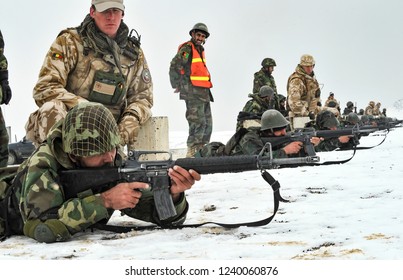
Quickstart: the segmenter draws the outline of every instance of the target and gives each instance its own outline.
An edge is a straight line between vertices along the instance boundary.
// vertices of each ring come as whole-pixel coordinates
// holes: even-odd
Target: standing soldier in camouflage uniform
[[[261,63],[262,67],[259,71],[254,74],[253,87],[253,93],[258,93],[261,87],[265,85],[269,86],[273,89],[274,93],[273,101],[274,103],[274,109],[280,110],[278,92],[277,93],[277,88],[274,77],[273,78],[272,73],[276,64],[275,60],[271,58],[264,58]]]
[[[124,182],[98,194],[82,193],[75,198],[66,199],[63,189],[70,186],[59,184],[59,171],[80,168],[94,168],[98,167],[120,165],[124,155],[121,149],[118,127],[113,115],[106,107],[99,103],[89,102],[83,102],[70,109],[65,118],[54,125],[49,132],[47,140],[23,163],[19,167],[13,185],[16,195],[23,224],[23,234],[40,242],[49,243],[68,240],[76,233],[82,231],[95,224],[109,219],[115,210],[121,210],[128,216],[157,224],[172,225],[183,223],[185,219],[188,207],[184,191],[191,188],[195,181],[200,180],[200,175],[192,170],[188,171],[178,166],[168,170],[171,182],[170,192],[177,212],[176,216],[163,221],[159,220],[154,204],[153,194],[147,183],[137,182]]]
[[[211,136],[213,123],[210,102],[214,101],[210,88],[212,88],[211,77],[206,65],[205,55],[203,46],[210,35],[207,26],[203,23],[197,23],[189,32],[191,40],[180,45],[177,53],[170,63],[169,73],[171,86],[175,89],[175,93],[180,93],[179,98],[186,101],[186,116],[189,126],[189,134],[187,140],[187,157],[193,157],[196,152],[205,144],[209,143]]]
[[[123,22],[124,10],[123,0],[92,0],[89,13],[78,27],[65,29],[59,34],[48,52],[39,75],[39,79],[33,91],[33,96],[39,109],[32,113],[26,125],[27,138],[38,144],[45,140],[48,132],[54,123],[63,118],[70,109],[79,103],[90,101],[102,103],[112,112],[119,126],[119,130],[123,145],[134,146],[140,126],[151,117],[151,108],[153,104],[153,86],[149,69],[138,39],[130,34],[128,26]]]
[[[295,72],[289,77],[287,85],[287,92],[288,94],[287,99],[288,105],[290,109],[289,114],[291,124],[293,129],[301,126],[295,124],[297,119],[301,117],[305,118],[307,122],[315,120],[316,115],[322,109],[317,105],[320,104],[320,95],[321,93],[318,81],[316,79],[314,71],[313,71],[315,64],[314,58],[310,55],[305,54],[301,56],[300,62],[297,66]]]
[[[8,104],[12,96],[12,92],[9,85],[8,76],[8,65],[6,57],[4,55],[4,42],[2,34],[0,30],[0,104]],[[8,151],[9,136],[6,127],[5,122],[2,111],[0,106],[0,167],[3,167],[7,166],[8,157],[9,149]]]
[[[249,94],[250,101],[248,100],[243,109],[239,114],[237,120],[237,124],[236,131],[243,127],[248,128],[247,122],[251,121],[260,127],[260,119],[262,115],[266,110],[270,109],[274,109],[274,93],[273,89],[269,86],[262,86],[259,91],[259,93],[255,93]]]
[[[372,115],[370,116],[374,115],[375,106],[375,102],[374,101],[370,101],[367,107],[365,108],[364,115]]]

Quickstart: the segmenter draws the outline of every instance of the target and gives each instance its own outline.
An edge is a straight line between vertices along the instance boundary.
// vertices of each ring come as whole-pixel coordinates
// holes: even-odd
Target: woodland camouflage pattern
[[[1,108],[0,109],[0,167],[4,167],[7,166],[8,157],[9,149],[8,151],[9,136],[7,131],[5,122]],[[2,34],[0,30],[0,79],[7,77],[8,80],[8,65],[6,57],[4,55],[4,42]],[[3,95],[2,88],[0,85],[0,103],[3,104]]]
[[[105,219],[108,220],[111,216],[114,210],[105,208],[102,203],[102,200],[99,194],[86,194],[86,196],[70,199],[66,201],[63,194],[63,188],[69,187],[59,185],[58,180],[58,171],[62,169],[72,169],[77,168],[76,164],[72,161],[68,155],[63,149],[63,135],[67,133],[62,129],[63,125],[63,121],[59,121],[51,130],[46,141],[19,167],[18,171],[21,175],[15,183],[18,189],[17,198],[19,199],[22,218],[24,222],[24,234],[35,239],[35,229],[38,224],[44,223],[49,226],[57,237],[55,241],[64,241],[70,239],[72,235],[85,229],[92,225]],[[162,223],[158,219],[156,213],[153,199],[152,190],[144,190],[142,197],[135,209],[126,209],[126,214],[137,219],[155,223]],[[174,222],[179,220],[183,220],[186,215],[187,209],[187,203],[184,195],[180,202],[175,205],[178,215],[168,222]],[[124,154],[120,150],[114,164],[120,165]],[[115,142],[115,136],[106,138]],[[87,134],[88,131],[82,133]]]
[[[52,125],[65,116],[67,111],[79,103],[88,100],[102,103],[109,108],[118,122],[123,114],[131,114],[135,116],[140,125],[144,123],[152,116],[151,109],[153,102],[153,86],[149,69],[142,49],[128,39],[128,27],[122,22],[120,29],[126,43],[126,49],[120,49],[117,43],[111,43],[114,49],[118,59],[114,59],[112,50],[102,52],[97,44],[96,50],[89,44],[93,41],[84,41],[77,28],[66,29],[61,32],[51,46],[47,54],[43,65],[40,71],[39,78],[33,92],[33,98],[40,109],[32,113],[26,125],[27,138],[37,143],[41,143],[46,137],[46,133]],[[95,80],[100,81],[115,82],[114,86],[97,84]],[[88,14],[83,24],[91,25],[91,20]],[[116,100],[114,91],[123,92]],[[110,100],[98,96],[111,96]]]

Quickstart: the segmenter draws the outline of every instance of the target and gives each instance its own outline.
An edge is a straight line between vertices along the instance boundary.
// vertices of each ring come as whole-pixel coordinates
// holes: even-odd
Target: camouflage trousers
[[[62,119],[66,116],[68,109],[64,104],[64,103],[58,100],[54,100],[45,103],[36,111],[31,114],[25,126],[26,132],[26,138],[32,141],[36,147],[46,140],[49,131],[55,123]]]
[[[7,131],[5,122],[1,108],[0,109],[0,167],[5,167],[7,166],[9,150],[8,151],[9,136]]]
[[[210,102],[205,102],[198,100],[185,100],[186,104],[186,118],[188,122],[189,126],[189,134],[187,139],[187,143],[188,151],[196,152],[200,148],[204,145],[210,142],[212,131],[212,127],[213,123],[211,111]]]

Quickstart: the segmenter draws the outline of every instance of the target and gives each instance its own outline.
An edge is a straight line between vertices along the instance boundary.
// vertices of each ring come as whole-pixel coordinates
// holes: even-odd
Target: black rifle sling
[[[236,223],[230,224],[214,222],[207,222],[196,224],[187,224],[162,227],[158,225],[142,226],[124,226],[103,224],[99,223],[92,226],[92,228],[109,231],[117,233],[126,233],[132,231],[150,230],[159,229],[173,229],[192,228],[196,228],[205,225],[210,224],[214,224],[226,228],[237,228],[242,226],[253,227],[266,225],[270,223],[276,214],[278,210],[280,201],[283,202],[289,202],[281,196],[280,191],[280,183],[271,176],[266,170],[262,171],[262,176],[266,182],[270,185],[273,191],[274,205],[274,209],[273,214],[269,217],[265,219],[253,222]]]

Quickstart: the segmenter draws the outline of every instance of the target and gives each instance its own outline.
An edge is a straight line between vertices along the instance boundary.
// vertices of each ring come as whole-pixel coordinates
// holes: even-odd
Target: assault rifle
[[[311,156],[292,158],[273,159],[269,142],[262,150],[259,155],[231,156],[227,156],[200,158],[180,158],[176,160],[172,160],[171,154],[164,151],[129,151],[127,160],[121,166],[115,167],[89,168],[84,169],[64,170],[59,173],[60,181],[67,199],[76,197],[81,193],[89,191],[93,193],[99,193],[107,190],[113,187],[120,182],[144,182],[149,184],[153,191],[154,199],[160,220],[165,220],[176,215],[176,212],[169,189],[171,183],[168,174],[168,169],[176,165],[180,166],[187,170],[192,169],[201,174],[228,173],[233,173],[256,170],[261,170],[279,168],[283,166],[314,163],[319,161],[319,157],[315,156]],[[168,155],[168,159],[160,160],[140,160],[141,158],[150,154],[161,155]],[[266,152],[270,149],[269,153]]]
[[[315,149],[311,141],[311,137],[317,137],[326,139],[335,138],[342,136],[346,136],[350,135],[352,136],[356,136],[373,132],[379,130],[373,127],[371,128],[362,129],[357,125],[350,128],[345,128],[334,130],[316,130],[310,127],[296,130],[293,132],[291,132],[284,136],[274,137],[261,137],[263,143],[271,142],[272,147],[275,148],[291,142],[298,141],[302,142],[304,146],[306,154],[309,156],[315,155]]]

